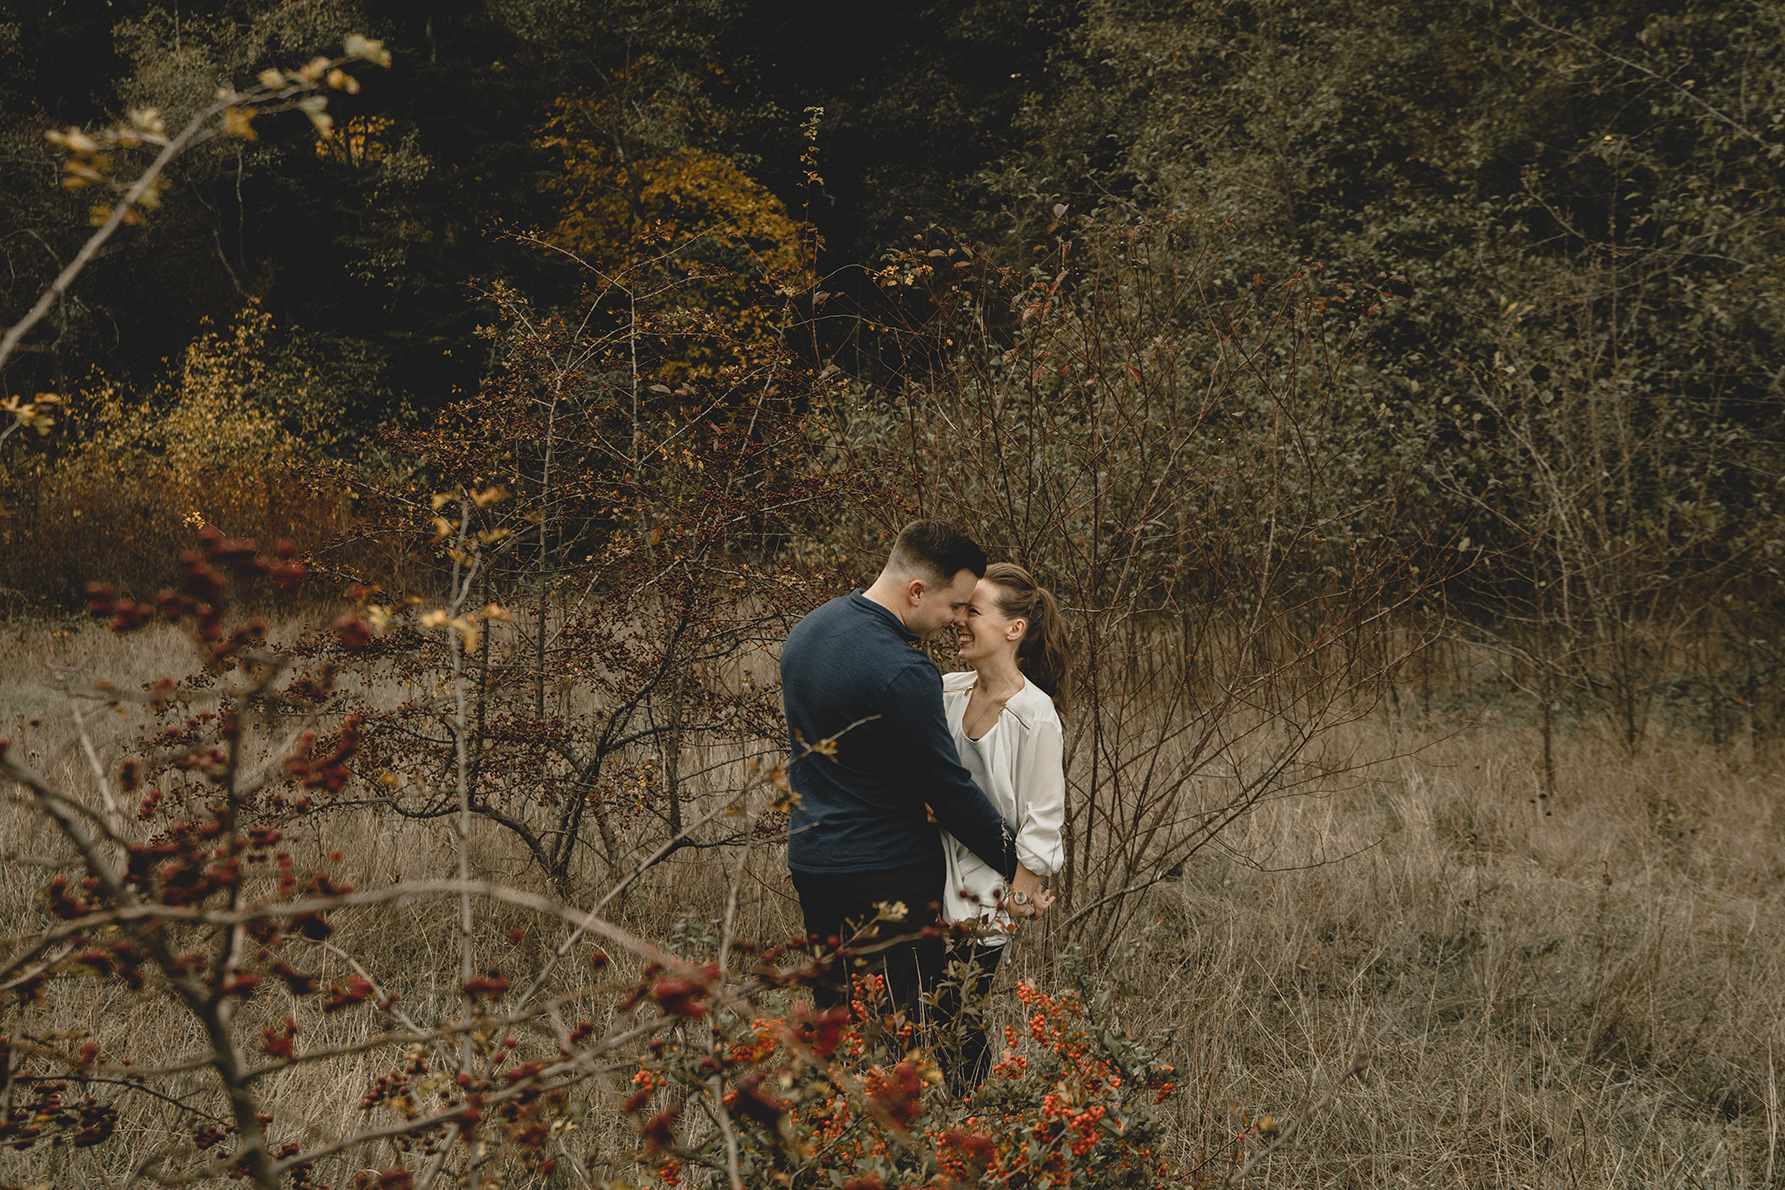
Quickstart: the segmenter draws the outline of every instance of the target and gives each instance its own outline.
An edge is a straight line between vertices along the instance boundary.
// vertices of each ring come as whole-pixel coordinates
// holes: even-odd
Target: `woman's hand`
[[[1046,913],[1057,900],[1042,884],[1042,878],[1019,864],[1011,885],[1011,897],[1007,899],[1005,908],[1013,918],[1022,919],[1038,917]]]

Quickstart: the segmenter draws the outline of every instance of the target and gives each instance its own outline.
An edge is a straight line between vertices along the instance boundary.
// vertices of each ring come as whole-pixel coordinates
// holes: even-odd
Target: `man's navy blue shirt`
[[[939,823],[983,860],[1010,878],[1015,868],[1012,835],[960,762],[944,716],[940,675],[928,658],[913,646],[916,639],[892,612],[857,592],[827,602],[801,620],[789,634],[780,661],[783,700],[794,761],[788,775],[801,800],[789,819],[788,863],[796,871],[823,874],[844,874],[942,862],[938,828],[927,821],[924,806],[930,804]],[[833,755],[807,750],[834,737]]]

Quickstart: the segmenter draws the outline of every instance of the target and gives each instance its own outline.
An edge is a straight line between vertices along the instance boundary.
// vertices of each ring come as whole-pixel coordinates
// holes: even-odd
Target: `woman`
[[[972,927],[972,944],[956,948],[955,957],[974,966],[953,995],[944,997],[943,1014],[956,1031],[960,1057],[955,1080],[958,1092],[970,1092],[987,1075],[991,1056],[983,1018],[985,1000],[996,968],[1019,921],[1045,913],[1054,899],[1041,883],[1063,865],[1061,833],[1065,810],[1062,727],[1056,705],[1065,706],[1070,658],[1064,624],[1053,596],[1018,565],[999,563],[989,566],[976,587],[959,640],[959,657],[973,668],[943,678],[945,712],[962,763],[1015,832],[1019,867],[1008,888],[999,874],[944,832],[947,879],[943,900],[944,919]]]

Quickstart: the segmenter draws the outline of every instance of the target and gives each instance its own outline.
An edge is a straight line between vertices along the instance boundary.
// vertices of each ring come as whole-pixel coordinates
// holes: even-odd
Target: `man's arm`
[[[1016,870],[1014,834],[959,761],[944,713],[939,675],[927,667],[912,666],[899,675],[888,688],[886,721],[891,738],[902,742],[912,797],[928,803],[938,823],[983,861],[1009,880]]]

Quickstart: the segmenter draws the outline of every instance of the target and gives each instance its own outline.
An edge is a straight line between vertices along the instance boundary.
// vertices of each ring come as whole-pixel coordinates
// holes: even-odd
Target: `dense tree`
[[[1159,1],[900,3],[866,12],[755,0],[506,0],[502,3],[311,0],[264,11],[230,0],[174,8],[133,0],[18,13],[0,24],[8,312],[18,310],[86,232],[87,200],[55,189],[58,163],[39,131],[151,105],[175,113],[225,78],[243,78],[363,25],[395,50],[393,69],[337,100],[326,137],[295,113],[255,122],[256,140],[216,141],[178,163],[164,209],[117,243],[4,376],[7,394],[73,390],[94,366],[124,385],[151,389],[191,341],[253,300],[272,320],[266,342],[341,401],[342,451],[475,390],[494,362],[475,328],[493,319],[488,296],[510,286],[544,310],[571,310],[586,287],[670,252],[688,316],[753,325],[765,343],[823,304],[810,279],[839,296],[820,311],[847,330],[803,336],[809,363],[840,362],[876,385],[895,382],[902,362],[836,346],[895,312],[871,280],[886,250],[939,221],[1007,267],[1025,267],[1063,204],[1073,215],[1212,216],[1231,228],[1199,284],[1217,302],[1251,300],[1301,273],[1326,279],[1337,302],[1380,306],[1351,343],[1349,397],[1377,423],[1372,445],[1346,458],[1360,487],[1394,477],[1424,509],[1408,545],[1461,540],[1504,563],[1476,568],[1451,588],[1486,625],[1543,620],[1554,584],[1598,584],[1554,664],[1594,690],[1620,622],[1701,615],[1707,593],[1739,591],[1754,615],[1771,614],[1780,552],[1781,330],[1778,95],[1785,78],[1779,6],[1754,0],[1629,1],[1585,11],[1541,0],[1170,3]],[[816,169],[805,161],[815,108]]]

